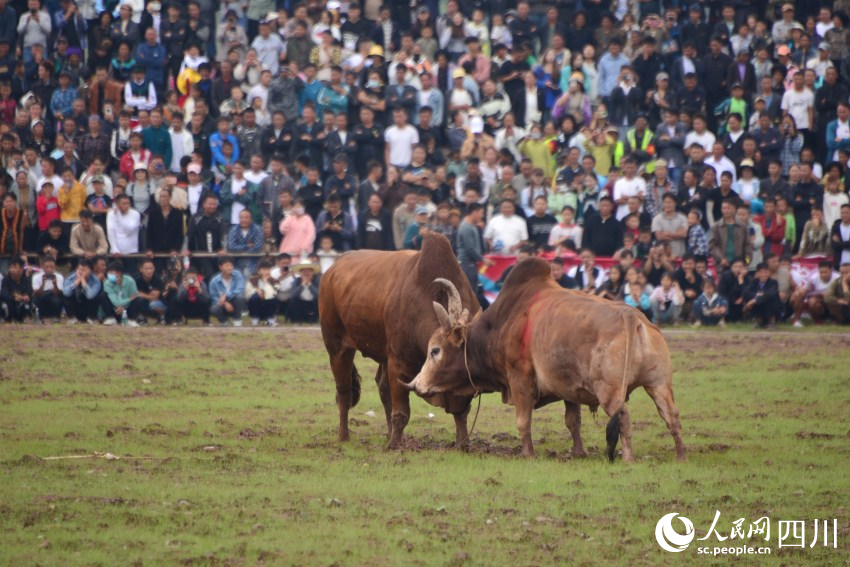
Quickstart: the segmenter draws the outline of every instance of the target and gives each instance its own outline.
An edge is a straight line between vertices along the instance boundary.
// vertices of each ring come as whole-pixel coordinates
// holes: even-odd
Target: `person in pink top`
[[[295,199],[292,214],[286,216],[279,225],[280,232],[283,236],[280,247],[279,253],[287,253],[295,257],[306,256],[312,252],[316,235],[316,229],[313,220],[306,212],[303,199]]]

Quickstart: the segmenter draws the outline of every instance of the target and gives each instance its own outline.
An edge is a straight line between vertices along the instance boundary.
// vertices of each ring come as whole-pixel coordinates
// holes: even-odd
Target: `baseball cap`
[[[479,116],[473,116],[470,120],[470,131],[474,134],[478,134],[483,132],[484,126],[483,119]]]
[[[424,206],[420,205],[415,208],[415,215],[417,216],[423,214],[429,214],[429,213],[428,209]]]
[[[92,183],[104,183],[104,179],[103,176],[99,175],[96,175],[91,178]]]
[[[669,76],[668,73],[664,72],[660,72],[656,75],[655,80],[658,81],[665,80],[669,80]]]
[[[460,68],[458,68],[453,71],[453,75],[452,75],[454,79],[461,78],[465,78],[466,76],[464,69]]]
[[[776,51],[777,55],[781,55],[785,56],[790,55],[791,52],[789,47],[786,45],[780,45],[777,49]]]
[[[201,172],[201,167],[199,164],[195,164],[193,163],[188,166],[187,170],[189,173],[193,173],[200,174]]]
[[[830,48],[828,43],[826,42],[821,42],[818,46],[818,50],[829,51]]]
[[[658,159],[656,160],[655,161],[655,167],[666,167],[668,166],[668,162],[664,159]]]

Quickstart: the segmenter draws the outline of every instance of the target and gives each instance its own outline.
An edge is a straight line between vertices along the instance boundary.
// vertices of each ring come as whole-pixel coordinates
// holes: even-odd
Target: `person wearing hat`
[[[463,161],[471,157],[476,157],[482,161],[487,150],[491,148],[495,148],[495,139],[484,131],[484,121],[481,116],[475,115],[470,118],[469,125],[469,134],[462,144],[460,157]]]
[[[828,42],[822,41],[818,44],[817,56],[812,58],[805,62],[805,67],[815,70],[817,78],[816,86],[819,87],[823,84],[827,69],[834,67],[834,63],[830,60],[829,55],[830,48]]]
[[[795,10],[793,3],[784,3],[781,9],[781,20],[774,22],[771,32],[771,35],[775,44],[779,45],[787,42],[790,38],[791,29],[796,25],[801,25],[794,20]]]
[[[287,303],[286,319],[292,323],[316,323],[318,319],[318,286],[316,277],[321,271],[319,264],[304,259],[292,266],[291,270],[296,276],[292,286],[292,296]]]
[[[422,205],[417,205],[414,212],[414,222],[409,225],[406,230],[403,241],[403,245],[404,249],[413,250],[421,250],[422,243],[424,236],[428,234],[429,230],[428,224],[429,218],[429,213],[428,208]]]
[[[106,227],[106,216],[108,212],[112,207],[113,199],[106,192],[104,175],[96,175],[92,177],[91,182],[94,192],[86,197],[84,203],[84,210],[88,212],[92,216],[92,220],[105,231]]]
[[[138,65],[132,69],[131,79],[125,86],[124,93],[125,103],[136,112],[143,110],[149,111],[157,106],[157,95],[155,85],[150,81],[146,79],[146,72],[144,67]]]

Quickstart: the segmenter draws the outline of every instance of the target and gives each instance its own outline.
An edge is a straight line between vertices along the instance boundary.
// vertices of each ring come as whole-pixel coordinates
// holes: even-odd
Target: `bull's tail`
[[[360,399],[361,395],[361,377],[357,370],[355,365],[352,364],[352,377],[351,406],[352,408],[357,405]]]
[[[606,428],[606,438],[607,446],[606,453],[610,462],[615,461],[616,449],[619,439],[620,431],[620,422],[619,411],[617,411],[611,418]]]
[[[606,437],[607,447],[606,452],[610,462],[614,461],[616,454],[616,447],[618,443],[620,434],[620,413],[625,404],[628,389],[629,361],[632,334],[635,329],[632,324],[634,320],[631,316],[627,309],[622,309],[621,314],[624,323],[625,337],[625,349],[621,396],[618,402],[606,428]],[[636,322],[639,326],[642,323]]]

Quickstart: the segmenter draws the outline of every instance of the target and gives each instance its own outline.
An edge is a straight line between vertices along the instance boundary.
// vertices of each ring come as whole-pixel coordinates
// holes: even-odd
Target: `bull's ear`
[[[432,302],[433,306],[442,330],[446,331],[450,330],[451,326],[451,321],[447,311],[440,303],[436,302]]]
[[[455,346],[460,347],[466,339],[468,331],[468,326],[464,324],[460,325],[454,325],[449,336],[449,342]]]

